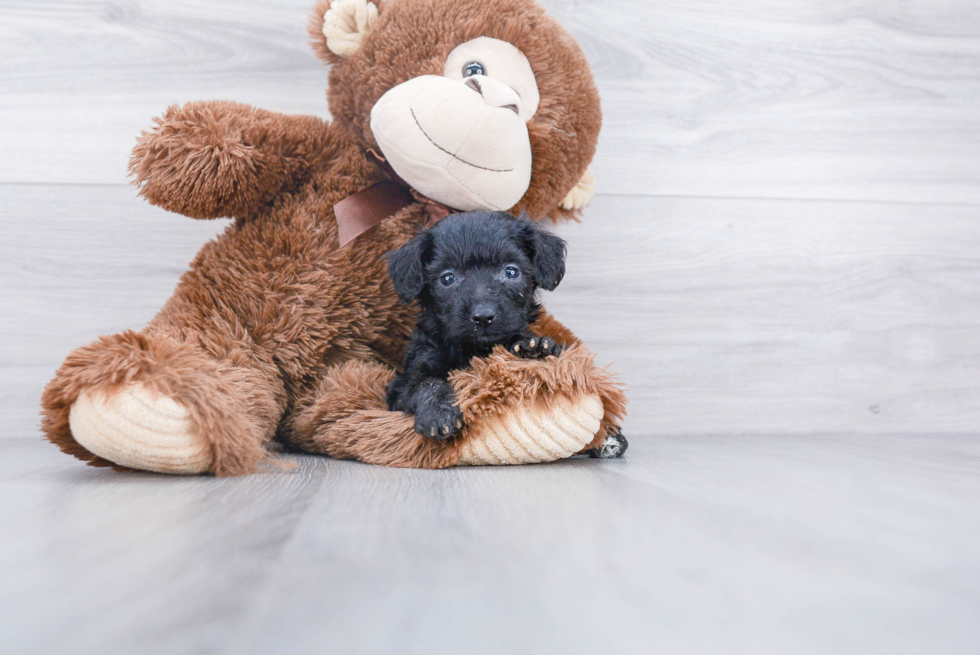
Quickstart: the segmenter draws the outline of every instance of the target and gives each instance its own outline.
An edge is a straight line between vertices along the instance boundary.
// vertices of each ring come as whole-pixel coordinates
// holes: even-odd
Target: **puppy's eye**
[[[475,75],[486,75],[485,68],[481,63],[477,62],[469,62],[464,68],[463,74],[465,78],[471,77]]]
[[[440,276],[440,282],[444,287],[448,287],[453,285],[456,281],[456,276],[450,272],[446,272]]]
[[[510,265],[505,268],[505,276],[509,279],[518,279],[521,275],[520,270],[515,266]]]

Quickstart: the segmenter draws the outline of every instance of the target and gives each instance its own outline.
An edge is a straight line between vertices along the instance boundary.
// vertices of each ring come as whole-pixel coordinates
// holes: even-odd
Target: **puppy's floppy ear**
[[[431,235],[427,232],[422,232],[397,250],[386,253],[383,258],[387,261],[388,271],[395,290],[400,300],[407,304],[416,299],[420,296],[424,287],[424,276],[427,254],[431,241]]]
[[[563,278],[565,271],[565,265],[566,243],[559,237],[543,229],[534,222],[526,219],[523,214],[521,219],[524,223],[524,231],[528,246],[528,253],[533,264],[533,277],[536,284],[540,287],[550,291],[555,289]]]

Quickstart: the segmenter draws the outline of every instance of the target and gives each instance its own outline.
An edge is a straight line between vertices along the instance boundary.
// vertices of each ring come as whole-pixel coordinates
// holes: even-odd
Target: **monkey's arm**
[[[307,172],[311,162],[324,155],[329,137],[329,123],[316,117],[285,115],[230,101],[212,101],[170,106],[163,116],[154,119],[156,126],[139,137],[130,161],[129,169],[140,194],[152,204],[194,218],[244,217],[268,202],[286,186],[296,183]]]

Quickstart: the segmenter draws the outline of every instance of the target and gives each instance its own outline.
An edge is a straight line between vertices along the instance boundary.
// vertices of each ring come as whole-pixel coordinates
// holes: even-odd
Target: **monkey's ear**
[[[556,288],[564,276],[565,268],[566,243],[559,237],[545,230],[535,223],[522,217],[525,222],[525,233],[533,266],[533,277],[536,284],[540,287],[550,291]]]
[[[423,232],[397,250],[386,253],[383,257],[387,261],[388,271],[397,295],[402,302],[407,304],[416,299],[420,296],[424,287],[424,277],[427,253],[431,241],[431,237],[428,232]]]
[[[565,197],[560,203],[560,207],[565,210],[571,211],[578,210],[588,205],[595,193],[596,179],[590,164],[586,169],[582,177],[576,185]]]
[[[358,50],[365,35],[379,15],[378,0],[318,0],[308,23],[308,30],[311,40],[311,45],[318,56],[327,63],[335,65]]]

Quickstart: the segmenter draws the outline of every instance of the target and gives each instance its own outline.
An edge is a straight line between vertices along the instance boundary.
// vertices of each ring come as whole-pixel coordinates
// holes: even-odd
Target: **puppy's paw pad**
[[[538,358],[544,358],[550,356],[558,356],[562,351],[562,346],[549,337],[538,337],[534,336],[519,341],[511,347],[511,352],[520,357],[529,359]]]
[[[554,356],[556,357],[562,353],[563,346],[547,336],[541,339],[540,346],[540,350],[543,356]]]
[[[593,458],[609,459],[622,457],[628,448],[628,442],[619,430],[615,429],[606,436],[602,446],[589,450],[589,456]]]
[[[462,415],[457,407],[449,405],[423,409],[416,414],[415,421],[415,430],[420,434],[433,440],[449,440],[458,436],[463,426]]]

